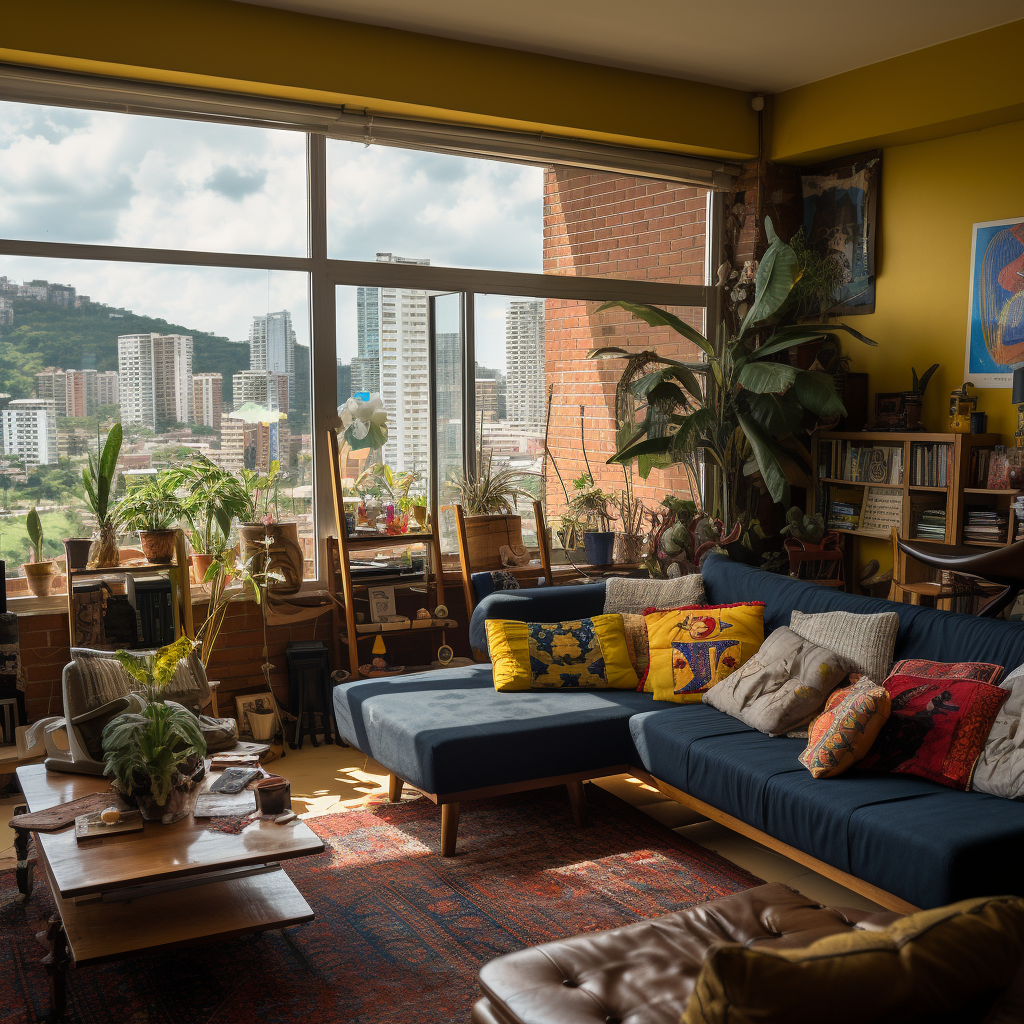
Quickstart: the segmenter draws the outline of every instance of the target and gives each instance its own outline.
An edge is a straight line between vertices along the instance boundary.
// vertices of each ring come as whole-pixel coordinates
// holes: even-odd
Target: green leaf
[[[695,344],[710,357],[713,353],[713,348],[710,342],[695,329],[670,312],[650,305],[617,300],[604,303],[595,311],[599,313],[617,307],[628,312],[652,326],[667,326]]]
[[[763,362],[752,362],[745,365],[738,375],[738,383],[747,390],[756,393],[780,393],[785,391],[793,384],[798,372],[795,368],[787,364]]]
[[[608,464],[618,463],[624,464],[642,455],[660,455],[665,454],[670,450],[672,443],[672,437],[663,436],[644,439],[617,453],[607,460]]]
[[[602,347],[588,351],[587,359],[612,358],[629,358],[636,353],[619,347]]]
[[[800,371],[797,376],[794,389],[795,394],[803,406],[816,415],[824,419],[830,419],[847,414],[846,410],[836,391],[833,379],[827,374],[814,371]]]
[[[805,410],[791,390],[782,395],[768,393],[748,395],[748,402],[751,415],[767,434],[774,438],[782,438],[796,430],[803,421]]]
[[[800,275],[797,256],[791,247],[781,241],[775,233],[770,218],[766,218],[765,224],[771,243],[761,260],[757,270],[755,286],[755,300],[744,319],[739,332],[741,337],[749,327],[768,319],[782,306]]]
[[[777,332],[767,339],[766,343],[751,353],[751,358],[759,359],[796,346],[805,343],[821,339],[825,336],[822,332],[812,333],[805,333],[782,336]]]
[[[740,413],[737,417],[739,425],[750,444],[762,476],[773,500],[777,503],[790,504],[790,489],[788,481],[771,442],[763,432],[760,427],[749,415]]]

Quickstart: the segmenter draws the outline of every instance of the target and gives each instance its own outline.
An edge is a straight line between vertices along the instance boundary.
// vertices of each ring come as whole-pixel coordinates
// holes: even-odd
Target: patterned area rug
[[[215,1024],[293,1022],[372,1024],[468,1022],[478,967],[494,956],[535,943],[667,913],[760,884],[760,880],[685,839],[597,787],[587,786],[591,820],[586,828],[574,827],[564,787],[467,804],[461,816],[458,857],[438,857],[439,810],[425,799],[373,806],[308,821],[329,847],[323,855],[287,864],[288,872],[317,915],[311,924],[197,948],[73,970],[69,975],[67,1020],[79,1024]],[[48,985],[34,933],[53,910],[46,884],[38,882],[28,903],[16,903],[14,871],[0,873],[0,1024],[32,1023],[48,1011]]]

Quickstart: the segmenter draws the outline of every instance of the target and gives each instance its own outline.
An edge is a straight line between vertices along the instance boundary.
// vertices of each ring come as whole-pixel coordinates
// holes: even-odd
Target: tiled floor
[[[667,827],[715,852],[767,881],[785,882],[806,895],[827,905],[852,907],[870,910],[881,909],[871,901],[792,860],[697,814],[632,777],[624,775],[600,780],[594,783],[625,800]],[[357,805],[370,797],[387,795],[388,774],[380,765],[353,748],[326,744],[314,749],[307,741],[301,751],[287,751],[283,759],[273,762],[273,770],[291,780],[293,806],[303,815],[314,816]],[[0,857],[0,869],[14,867],[13,833],[6,825],[19,798],[12,796],[0,798]],[[405,799],[416,798],[406,786]]]

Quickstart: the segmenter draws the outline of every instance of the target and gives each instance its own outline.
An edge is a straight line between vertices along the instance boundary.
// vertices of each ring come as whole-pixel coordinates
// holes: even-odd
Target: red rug
[[[424,799],[397,805],[386,804],[309,820],[329,849],[323,855],[287,864],[288,872],[317,915],[311,924],[182,951],[73,970],[70,974],[67,1021],[82,1024],[227,1024],[288,1022],[374,1024],[468,1022],[478,966],[501,953],[578,932],[607,928],[684,908],[759,884],[759,880],[594,786],[587,786],[591,820],[586,828],[574,827],[564,787],[467,804],[462,811],[458,857],[438,857],[439,809]],[[30,901],[17,904],[14,872],[0,872],[0,1024],[30,1024],[48,1010],[48,983],[34,934],[53,909],[45,883],[37,883]]]

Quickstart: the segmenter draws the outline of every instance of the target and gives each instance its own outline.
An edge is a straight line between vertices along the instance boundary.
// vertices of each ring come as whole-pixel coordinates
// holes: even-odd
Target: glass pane
[[[463,398],[463,363],[465,339],[464,326],[464,296],[459,292],[435,297],[435,369],[436,391],[435,406],[438,453],[439,501],[443,506],[455,501],[458,493],[454,482],[464,467]]]
[[[328,253],[331,258],[370,261],[383,257],[429,262],[433,265],[541,273],[543,170],[532,166],[328,139]]]
[[[51,241],[306,256],[306,178],[305,135],[297,132],[0,101],[0,237]]]
[[[125,436],[118,465],[117,494],[129,483],[202,454],[234,474],[244,467],[265,473],[275,458],[281,467],[268,512],[280,521],[296,520],[307,576],[315,575],[315,530],[312,520],[308,276],[298,273],[0,257],[0,418],[3,428],[0,498],[13,515],[2,519],[0,554],[7,561],[7,576],[16,576],[28,550],[24,516],[34,504],[44,510],[45,556],[63,555],[62,537],[91,536],[97,524],[85,501],[81,473],[89,453],[96,452],[113,423],[120,420]],[[124,536],[122,546],[135,547],[135,536]],[[233,416],[247,402],[245,421]]]
[[[702,285],[705,280],[705,233],[707,190],[657,180],[570,167],[554,166],[544,169],[544,210],[543,273]]]

